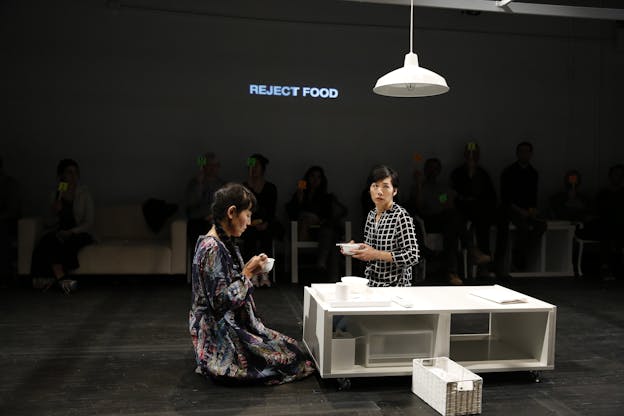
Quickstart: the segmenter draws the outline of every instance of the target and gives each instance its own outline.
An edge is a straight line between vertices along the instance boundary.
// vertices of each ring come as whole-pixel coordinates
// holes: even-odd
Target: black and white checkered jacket
[[[372,209],[367,216],[364,232],[364,242],[377,250],[391,252],[393,261],[389,262],[379,260],[367,262],[365,275],[369,280],[369,286],[411,286],[412,268],[419,260],[419,252],[413,220],[407,211],[395,202],[390,209],[383,212],[380,218],[376,223],[377,208]]]

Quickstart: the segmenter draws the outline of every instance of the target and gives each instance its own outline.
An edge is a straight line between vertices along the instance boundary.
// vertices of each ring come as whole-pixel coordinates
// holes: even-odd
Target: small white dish
[[[267,273],[271,271],[274,265],[275,259],[273,258],[267,258],[267,259],[266,263],[263,264],[262,269],[264,273]]]
[[[338,243],[336,245],[342,248],[342,252],[346,255],[352,255],[354,250],[358,249],[361,245],[357,243]]]

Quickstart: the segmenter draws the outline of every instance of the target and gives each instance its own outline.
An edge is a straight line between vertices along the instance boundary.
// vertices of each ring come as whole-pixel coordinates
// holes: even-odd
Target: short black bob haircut
[[[368,177],[368,184],[369,186],[378,181],[390,177],[392,185],[395,189],[399,189],[399,180],[398,173],[391,168],[385,165],[378,165],[373,167]]]

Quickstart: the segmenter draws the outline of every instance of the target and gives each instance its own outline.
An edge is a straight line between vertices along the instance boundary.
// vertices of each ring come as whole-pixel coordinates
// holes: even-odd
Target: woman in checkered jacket
[[[369,176],[369,195],[376,206],[368,214],[364,231],[364,241],[358,249],[354,251],[353,257],[366,262],[365,275],[369,280],[369,286],[411,286],[412,268],[419,260],[419,252],[415,232],[413,219],[405,209],[393,201],[398,191],[399,183],[398,174],[389,167],[381,165],[373,168]]]

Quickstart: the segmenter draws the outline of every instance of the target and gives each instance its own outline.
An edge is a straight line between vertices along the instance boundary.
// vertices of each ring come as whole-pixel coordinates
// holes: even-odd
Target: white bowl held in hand
[[[336,245],[342,247],[342,252],[346,255],[352,255],[354,250],[359,249],[360,245],[361,244],[355,243],[340,243]]]
[[[275,259],[273,258],[267,258],[267,262],[262,265],[262,269],[264,273],[267,273],[271,271],[274,265]]]

